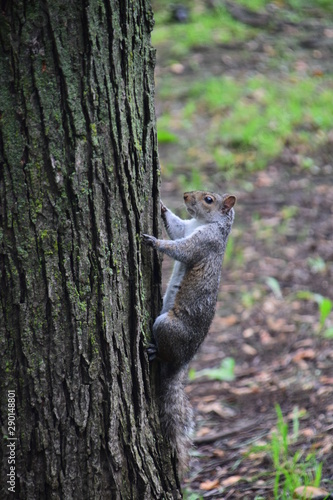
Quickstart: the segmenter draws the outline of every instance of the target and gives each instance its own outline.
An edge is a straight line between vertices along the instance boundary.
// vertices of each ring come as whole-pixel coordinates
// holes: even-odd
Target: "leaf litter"
[[[162,166],[168,164],[185,165],[190,157],[201,176],[202,187],[236,193],[238,198],[230,254],[226,255],[216,315],[207,338],[191,365],[192,375],[186,390],[195,411],[196,432],[189,470],[184,482],[184,489],[195,498],[234,499],[261,499],[280,498],[279,485],[274,485],[276,471],[272,457],[266,450],[278,425],[276,410],[278,404],[290,434],[290,451],[295,458],[314,456],[322,464],[321,485],[322,491],[333,491],[333,351],[332,347],[333,257],[333,130],[312,148],[296,140],[286,141],[281,153],[267,164],[266,169],[229,179],[219,173],[210,153],[198,145],[196,152],[187,157],[186,136],[180,130],[181,93],[175,92],[175,101],[157,96],[157,108],[161,114],[165,106],[170,112],[171,129],[180,139],[176,144],[164,143],[159,146]],[[274,78],[276,72],[270,54],[281,49],[281,38],[263,34],[250,47],[246,45],[198,48],[178,63],[181,71],[170,68],[158,59],[157,74],[166,76],[169,71],[183,89],[189,74],[200,79],[200,71],[237,75],[241,80],[248,72],[261,71]],[[182,190],[188,189],[189,171],[185,166],[173,170],[162,182],[162,200],[180,215],[184,216],[181,206]],[[292,44],[296,69],[300,71],[317,70],[320,62],[326,74],[329,70],[330,48],[321,48],[321,54]],[[198,138],[206,121],[224,118],[206,115],[203,109],[202,116],[192,121],[186,132]],[[318,493],[315,486],[303,485],[294,489],[295,498],[309,498]],[[231,378],[215,376],[225,359],[235,360]],[[165,258],[163,263],[165,284],[173,262]],[[264,89],[258,89],[253,98],[260,101],[265,98]],[[196,74],[193,69],[199,59],[203,63]],[[297,29],[288,27],[288,36],[293,36]],[[213,377],[204,376],[210,369]]]

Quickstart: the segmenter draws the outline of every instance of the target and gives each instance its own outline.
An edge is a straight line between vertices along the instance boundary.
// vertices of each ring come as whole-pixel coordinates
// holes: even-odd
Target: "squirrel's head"
[[[218,194],[204,191],[193,191],[184,193],[184,201],[188,212],[193,218],[207,222],[221,222],[225,220],[233,221],[234,215],[233,207],[236,201],[236,196],[226,194],[222,196]]]

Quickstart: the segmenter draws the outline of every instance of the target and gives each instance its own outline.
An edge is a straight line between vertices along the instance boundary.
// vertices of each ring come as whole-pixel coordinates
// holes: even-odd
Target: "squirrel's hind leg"
[[[155,359],[159,357],[158,354],[158,345],[157,347],[155,332],[157,327],[160,322],[165,320],[167,313],[164,313],[159,316],[156,319],[153,326],[153,337],[148,345],[147,349],[149,361],[153,361]]]
[[[179,318],[174,315],[173,310],[166,312],[157,317],[153,326],[153,331],[154,341],[157,347],[156,357],[162,361],[167,362],[172,370],[176,372],[181,369],[187,361],[186,359],[186,352],[184,349],[184,345],[186,345],[186,338],[184,338],[184,329],[183,324]]]

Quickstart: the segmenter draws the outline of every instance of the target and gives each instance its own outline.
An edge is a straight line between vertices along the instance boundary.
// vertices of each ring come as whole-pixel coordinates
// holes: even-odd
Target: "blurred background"
[[[185,484],[185,498],[230,498],[234,499],[313,498],[312,488],[323,490],[321,498],[333,491],[333,235],[333,0],[190,0],[172,4],[165,0],[152,0],[155,22],[151,40],[157,51],[156,82],[156,105],[163,202],[180,216],[186,217],[182,200],[183,191],[200,189],[237,195],[236,217],[225,258],[216,316],[206,341],[191,366],[188,393],[195,410],[196,426],[196,445]],[[165,288],[173,263],[165,257],[163,279]]]

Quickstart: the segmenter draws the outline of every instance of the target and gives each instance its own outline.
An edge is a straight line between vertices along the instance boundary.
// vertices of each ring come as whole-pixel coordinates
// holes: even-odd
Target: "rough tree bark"
[[[154,111],[154,51],[149,43],[153,20],[148,0],[2,0],[1,5],[0,36],[0,276],[1,420],[2,427],[1,498],[40,499],[136,499],[180,498],[180,489],[175,466],[168,447],[161,436],[144,345],[159,307],[159,262],[149,260],[150,252],[140,248],[140,232],[157,233],[159,176]],[[10,470],[9,457],[14,458],[15,494],[9,491]]]

